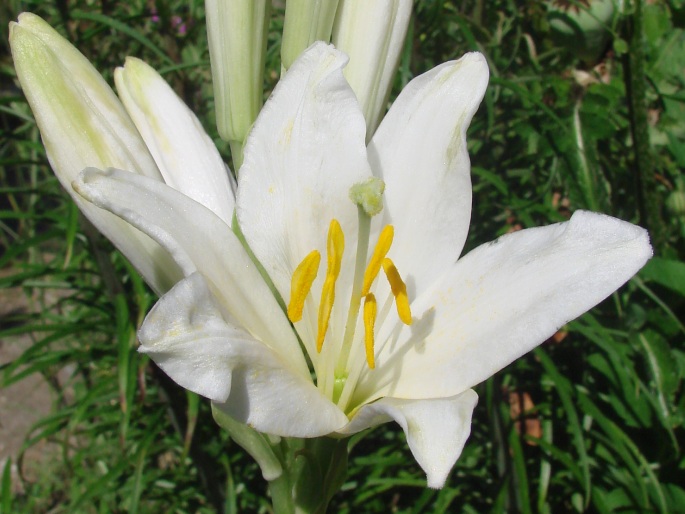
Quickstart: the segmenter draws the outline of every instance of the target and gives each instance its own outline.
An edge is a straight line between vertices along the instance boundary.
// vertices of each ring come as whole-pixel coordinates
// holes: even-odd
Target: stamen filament
[[[381,232],[373,254],[366,269],[364,276],[364,280],[361,295],[366,296],[369,292],[372,284],[380,270],[382,262],[389,250],[393,240],[394,234],[394,229],[392,225],[386,225]]]
[[[367,363],[370,369],[375,369],[374,341],[374,330],[377,313],[377,305],[375,297],[371,292],[365,296],[363,311],[363,319],[365,331],[365,346]]]
[[[305,300],[311,289],[313,282],[317,276],[321,258],[319,251],[313,249],[302,261],[297,267],[293,274],[291,281],[291,285],[290,300],[287,309],[287,314],[290,321],[294,323],[300,321],[302,317]]]
[[[317,352],[321,352],[328,327],[335,297],[335,283],[340,273],[342,259],[344,248],[344,235],[338,221],[333,219],[330,224],[328,233],[327,244],[327,267],[326,276],[322,290],[321,299],[318,316]]]
[[[410,307],[407,293],[406,286],[393,262],[390,258],[384,258],[382,265],[392,291],[395,301],[398,314],[402,322],[407,325],[411,325],[412,319]]]

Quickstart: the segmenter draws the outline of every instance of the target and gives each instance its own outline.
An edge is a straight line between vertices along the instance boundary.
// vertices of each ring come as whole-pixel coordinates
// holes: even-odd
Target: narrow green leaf
[[[2,480],[2,484],[0,488],[1,495],[0,508],[0,514],[11,514],[12,510],[12,496],[11,485],[12,481],[11,476],[12,458],[7,458],[3,471]]]

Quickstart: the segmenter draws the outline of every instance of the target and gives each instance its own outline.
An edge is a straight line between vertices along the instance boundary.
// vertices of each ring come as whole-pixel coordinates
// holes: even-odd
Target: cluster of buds
[[[372,2],[365,0],[289,0],[286,5],[281,47],[282,69],[284,74],[299,55],[316,41],[332,42],[337,48],[349,56],[350,61],[344,72],[363,110],[367,126],[367,141],[371,138],[378,125],[386,106],[410,21],[412,0],[380,0]],[[234,162],[238,168],[243,143],[262,106],[264,68],[271,0],[206,0],[207,20],[216,109],[217,124],[220,136],[232,146]]]

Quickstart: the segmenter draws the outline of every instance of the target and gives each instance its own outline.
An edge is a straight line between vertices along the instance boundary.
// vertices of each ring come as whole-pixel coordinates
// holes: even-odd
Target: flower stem
[[[273,512],[277,514],[325,514],[331,498],[341,487],[345,479],[347,471],[347,439],[335,439],[323,437],[311,439],[282,438],[274,446],[274,452],[281,460],[283,472],[279,477],[269,482],[269,490],[272,498]]]
[[[633,13],[630,17],[628,26],[629,32],[630,50],[627,57],[628,72],[625,77],[630,104],[630,116],[639,198],[639,206],[641,221],[650,232],[652,243],[657,251],[665,246],[666,232],[661,213],[661,203],[658,193],[651,146],[650,141],[646,97],[646,75],[644,69],[644,51],[643,0],[632,0]]]

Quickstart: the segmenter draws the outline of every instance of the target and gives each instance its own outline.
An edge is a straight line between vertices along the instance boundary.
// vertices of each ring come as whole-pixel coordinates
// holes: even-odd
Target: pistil
[[[335,375],[337,379],[346,375],[347,363],[349,356],[356,327],[362,297],[361,293],[364,282],[364,276],[366,265],[369,241],[371,217],[367,214],[361,205],[358,205],[358,225],[359,229],[358,233],[357,250],[355,262],[355,268],[352,291],[341,349],[335,368]]]
[[[371,289],[382,267],[390,286],[400,320],[409,326],[412,321],[406,286],[392,260],[387,257],[394,238],[394,227],[387,224],[379,233],[378,240],[368,261],[371,218],[382,211],[382,196],[385,184],[379,179],[373,178],[351,187],[350,198],[358,207],[358,230],[353,280],[342,340],[330,341],[317,369],[317,386],[345,411],[365,365],[371,370],[375,369],[375,332],[378,310],[376,298]],[[336,293],[336,283],[340,274],[345,243],[341,225],[334,218],[330,223],[327,239],[327,267],[319,303],[316,344],[316,353],[321,353],[326,340]],[[304,304],[318,273],[321,257],[319,251],[315,250],[307,255],[294,271],[291,282],[291,296],[287,311],[288,317],[294,324],[302,319]],[[349,362],[361,308],[364,333],[365,362]]]

